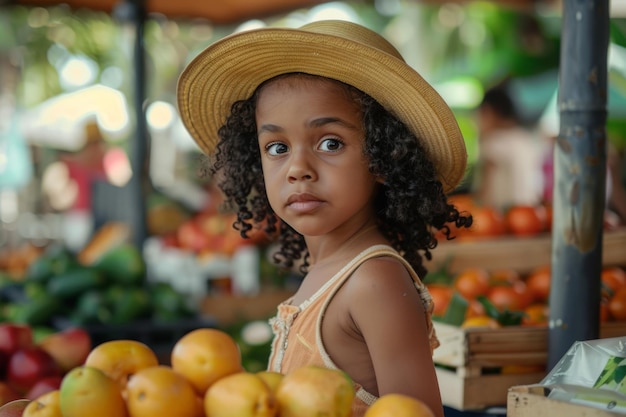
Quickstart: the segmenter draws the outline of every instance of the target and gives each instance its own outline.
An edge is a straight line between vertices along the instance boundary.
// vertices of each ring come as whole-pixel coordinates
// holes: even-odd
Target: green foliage
[[[456,326],[461,326],[465,320],[466,314],[469,304],[468,302],[462,295],[455,291],[453,294],[445,313],[442,318],[438,319],[440,322]]]
[[[525,315],[524,311],[512,311],[505,309],[501,311],[496,308],[490,301],[486,296],[480,296],[476,299],[483,305],[486,314],[496,320],[499,324],[503,326],[507,326],[520,325]]]

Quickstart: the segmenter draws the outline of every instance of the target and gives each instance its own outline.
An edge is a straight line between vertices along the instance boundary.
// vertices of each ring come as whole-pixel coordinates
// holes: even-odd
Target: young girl
[[[450,223],[462,228],[471,225],[471,217],[461,215],[445,198],[464,176],[466,157],[464,142],[450,109],[430,85],[419,76],[386,40],[363,26],[341,21],[321,21],[296,29],[262,29],[234,34],[205,49],[181,74],[178,93],[179,107],[184,124],[204,152],[213,157],[211,172],[218,177],[227,201],[239,216],[234,225],[245,236],[252,227],[263,227],[270,236],[278,234],[281,247],[275,259],[287,267],[298,265],[306,276],[295,295],[280,305],[277,316],[271,321],[275,335],[268,369],[284,373],[310,363],[344,370],[353,380],[358,393],[353,405],[353,416],[360,417],[377,397],[390,393],[403,393],[423,400],[440,417],[444,415],[431,351],[439,345],[431,323],[432,301],[419,277],[426,273],[423,261],[437,245],[435,233],[450,238]]]

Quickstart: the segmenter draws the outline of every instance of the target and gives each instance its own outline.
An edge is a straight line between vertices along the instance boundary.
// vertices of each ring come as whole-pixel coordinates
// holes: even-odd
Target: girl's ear
[[[385,179],[384,178],[380,176],[376,176],[376,182],[382,185],[386,184],[385,183]]]

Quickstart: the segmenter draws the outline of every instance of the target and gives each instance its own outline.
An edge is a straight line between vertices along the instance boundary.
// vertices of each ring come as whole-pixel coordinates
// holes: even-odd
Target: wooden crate
[[[541,381],[546,374],[545,366],[547,362],[548,344],[548,328],[542,327],[510,326],[494,329],[477,327],[464,329],[458,327],[435,322],[435,326],[441,345],[434,352],[433,358],[437,367],[437,373],[444,405],[461,410],[478,410],[493,406],[504,406],[507,402],[507,391],[511,386],[536,384]],[[600,338],[626,336],[626,322],[609,322],[601,325]],[[509,369],[513,366],[528,367],[529,373],[499,373],[502,366]]]
[[[582,405],[574,404],[549,398],[546,397],[546,392],[544,387],[540,385],[524,385],[520,386],[514,386],[509,389],[507,397],[507,417],[613,417],[624,416],[624,414],[611,412]]]
[[[442,242],[432,251],[433,259],[425,263],[427,268],[434,271],[445,261],[450,257],[449,272],[458,273],[467,268],[479,266],[488,270],[502,269],[506,268],[515,270],[522,274],[527,273],[538,267],[550,264],[552,255],[551,238],[549,234],[533,237],[515,237],[507,236],[488,238],[482,238],[470,241],[458,241]],[[626,265],[626,228],[603,233],[603,265]]]

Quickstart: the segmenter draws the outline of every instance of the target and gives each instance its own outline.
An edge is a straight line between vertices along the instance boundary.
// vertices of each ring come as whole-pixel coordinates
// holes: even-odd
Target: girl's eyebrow
[[[284,129],[279,126],[272,124],[263,124],[257,131],[257,136],[264,132],[275,133],[284,131]]]
[[[322,117],[311,120],[307,123],[308,127],[317,128],[330,124],[338,124],[345,127],[350,129],[357,130],[358,127],[339,118],[335,117]],[[278,132],[282,132],[285,130],[283,128],[277,125],[271,124],[265,124],[261,125],[257,132],[257,136],[264,132],[274,133]]]
[[[338,124],[350,129],[357,129],[357,127],[350,123],[342,119],[334,117],[321,117],[316,119],[311,120],[308,124],[311,127],[320,127],[329,124]]]

